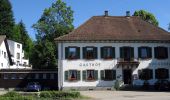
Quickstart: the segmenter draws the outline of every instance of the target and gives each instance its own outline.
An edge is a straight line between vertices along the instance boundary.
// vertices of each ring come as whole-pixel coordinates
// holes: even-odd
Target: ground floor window
[[[153,78],[153,70],[151,69],[140,69],[142,70],[138,70],[139,79],[145,80],[149,80]]]
[[[155,78],[158,79],[165,79],[169,78],[169,70],[164,68],[159,68],[155,70]]]
[[[84,70],[83,73],[83,80],[89,81],[93,81],[98,79],[98,71],[96,70]]]
[[[80,80],[80,71],[76,70],[67,70],[69,71],[65,71],[65,80],[68,81],[73,81]]]
[[[101,70],[100,72],[101,76],[101,80],[112,81],[110,80],[115,80],[116,78],[116,70]]]

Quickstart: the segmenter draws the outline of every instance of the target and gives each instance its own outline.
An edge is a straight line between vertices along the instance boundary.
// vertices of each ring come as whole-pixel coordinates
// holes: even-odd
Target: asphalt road
[[[170,92],[149,92],[133,91],[80,91],[82,95],[84,95],[92,98],[92,100],[170,100]]]

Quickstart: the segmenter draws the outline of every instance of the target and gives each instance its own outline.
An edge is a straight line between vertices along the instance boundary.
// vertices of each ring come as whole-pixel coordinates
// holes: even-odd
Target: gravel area
[[[82,95],[87,96],[92,98],[92,100],[170,100],[170,92],[149,92],[133,91],[80,91]]]

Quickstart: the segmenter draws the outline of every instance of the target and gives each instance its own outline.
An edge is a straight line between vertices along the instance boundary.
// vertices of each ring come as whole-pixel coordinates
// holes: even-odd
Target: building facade
[[[29,66],[29,60],[27,59],[25,59],[24,54],[24,52],[22,48],[22,44],[14,41],[12,40],[8,40],[5,35],[1,35],[0,38],[0,63],[1,64],[0,69],[24,69],[22,68],[27,69],[31,69],[31,66]]]
[[[107,11],[104,16],[95,16],[91,18],[86,22],[79,27],[68,34],[55,39],[57,43],[58,49],[58,81],[59,89],[80,89],[84,88],[88,89],[92,88],[113,87],[116,80],[120,81],[124,84],[138,85],[139,86],[143,85],[144,81],[147,80],[150,85],[154,85],[157,80],[162,79],[170,80],[170,34],[164,30],[149,23],[144,21],[138,17],[131,16],[130,17],[128,13],[127,16],[109,16]]]

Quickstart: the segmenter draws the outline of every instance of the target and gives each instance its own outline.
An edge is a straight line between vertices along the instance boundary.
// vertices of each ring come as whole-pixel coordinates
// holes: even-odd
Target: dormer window
[[[78,47],[66,47],[65,50],[65,58],[68,59],[79,59],[80,57],[80,48]]]

